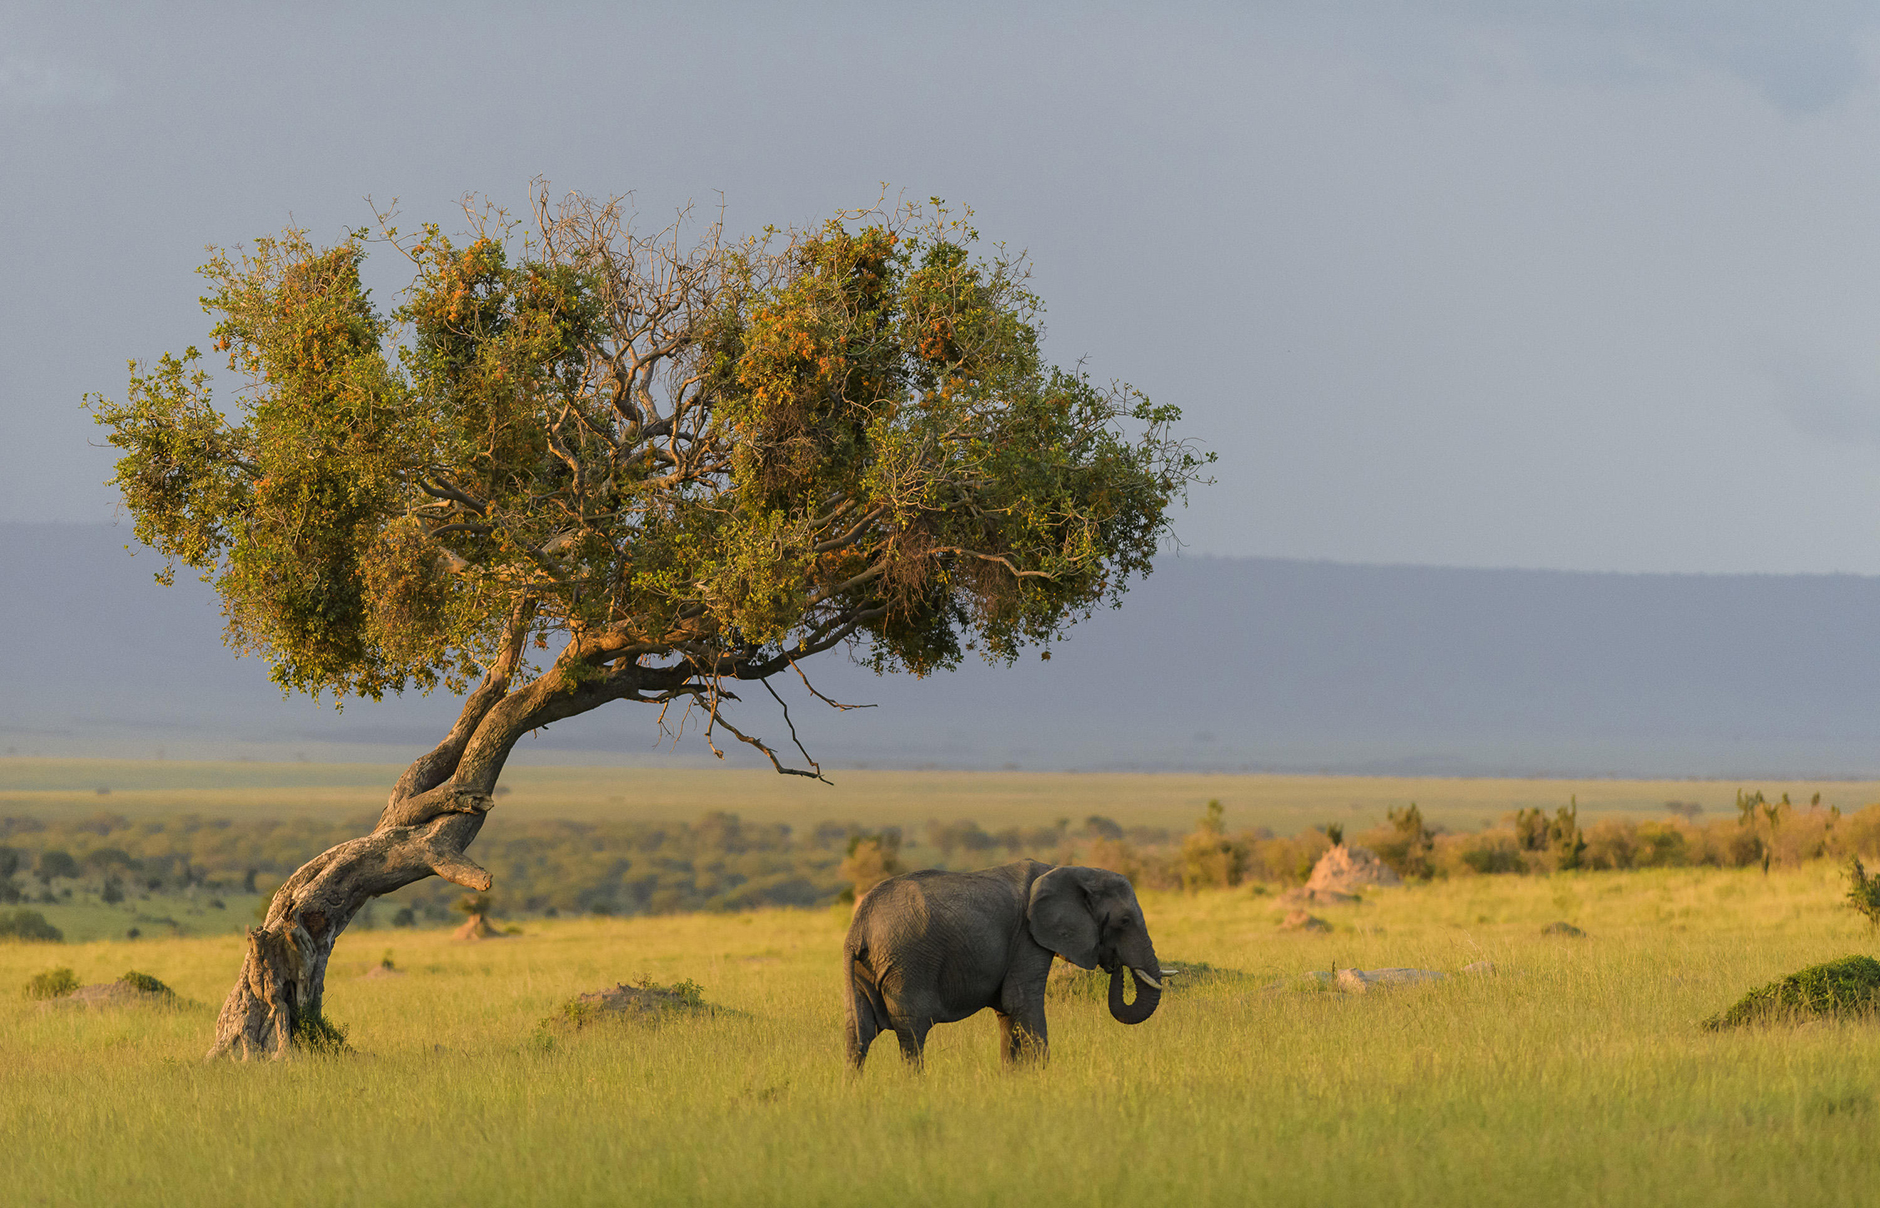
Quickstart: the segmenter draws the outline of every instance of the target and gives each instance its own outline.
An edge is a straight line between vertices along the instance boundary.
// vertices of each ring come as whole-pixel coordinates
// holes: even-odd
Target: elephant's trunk
[[[1119,963],[1112,971],[1108,992],[1108,1006],[1113,1018],[1124,1024],[1138,1024],[1148,1019],[1157,1009],[1161,995],[1159,966],[1140,970]],[[1134,983],[1135,997],[1133,1002],[1125,1002],[1126,983]]]

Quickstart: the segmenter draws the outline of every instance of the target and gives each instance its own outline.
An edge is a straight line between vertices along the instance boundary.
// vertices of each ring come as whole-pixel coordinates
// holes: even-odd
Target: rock
[[[1398,874],[1382,862],[1369,849],[1339,844],[1328,851],[1319,859],[1306,883],[1306,890],[1327,891],[1348,894],[1361,887],[1371,885],[1394,886],[1403,884]]]
[[[1332,926],[1329,922],[1311,915],[1303,909],[1297,909],[1289,913],[1280,924],[1280,929],[1287,931],[1327,932],[1332,931]]]
[[[1465,965],[1460,972],[1465,974],[1476,975],[1492,975],[1496,973],[1496,967],[1492,961],[1484,959]]]
[[[1343,969],[1338,971],[1337,982],[1340,989],[1356,993],[1364,993],[1374,987],[1402,985],[1443,980],[1445,975],[1439,971],[1411,968],[1386,968],[1374,970]]]
[[[1367,993],[1372,989],[1444,980],[1446,975],[1440,971],[1401,967],[1363,970],[1351,968],[1339,969],[1335,972],[1315,971],[1307,975],[1321,985],[1351,993]]]
[[[1572,938],[1584,937],[1586,933],[1582,930],[1564,921],[1556,921],[1543,928],[1541,934],[1546,935],[1554,935]]]

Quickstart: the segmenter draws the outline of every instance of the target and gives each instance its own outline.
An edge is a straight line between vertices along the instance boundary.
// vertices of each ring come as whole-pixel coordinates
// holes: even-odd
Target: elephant
[[[1124,1024],[1142,1023],[1156,1010],[1161,994],[1160,969],[1139,903],[1127,878],[1111,871],[1026,860],[976,872],[924,870],[889,878],[867,891],[856,907],[843,949],[848,1061],[859,1070],[876,1035],[894,1031],[906,1062],[918,1069],[932,1025],[960,1021],[988,1007],[998,1014],[1004,1064],[1047,1058],[1046,983],[1054,953],[1080,968],[1109,971],[1108,1003],[1112,1016]],[[1137,984],[1134,1001],[1124,1001],[1130,974]]]

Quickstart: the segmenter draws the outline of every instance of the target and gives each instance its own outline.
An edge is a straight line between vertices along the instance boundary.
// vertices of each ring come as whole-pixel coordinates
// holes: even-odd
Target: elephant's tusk
[[[1130,971],[1142,983],[1158,991],[1162,989],[1161,984],[1142,969],[1130,967]]]

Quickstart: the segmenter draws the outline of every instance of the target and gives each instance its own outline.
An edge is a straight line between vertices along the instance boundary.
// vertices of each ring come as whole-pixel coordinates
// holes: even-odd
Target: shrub
[[[927,843],[939,849],[950,859],[961,852],[971,859],[981,857],[997,845],[995,838],[969,819],[946,823],[934,821],[928,823],[925,832]]]
[[[688,979],[663,987],[643,975],[632,987],[622,982],[610,990],[582,994],[565,1002],[538,1023],[532,1035],[532,1045],[545,1052],[556,1047],[558,1035],[576,1032],[603,1022],[620,1022],[658,1024],[678,1015],[691,1014],[716,1015],[725,1009],[705,1003],[703,987]]]
[[[1712,1030],[1758,1023],[1800,1022],[1809,1018],[1870,1016],[1880,1009],[1880,962],[1865,956],[1851,956],[1808,968],[1750,992],[1729,1009],[1703,1022],[1704,1029]]]
[[[1596,823],[1584,835],[1582,861],[1585,867],[1598,870],[1624,870],[1634,866],[1636,829],[1633,824],[1615,819],[1605,819]]]
[[[1741,868],[1759,864],[1767,868],[1766,849],[1761,837],[1749,830],[1740,830],[1730,837],[1726,845],[1727,862],[1730,867]]]
[[[135,971],[127,971],[117,980],[144,994],[160,995],[169,998],[174,998],[175,994],[167,985],[153,976]]]
[[[1739,814],[1739,827],[1757,838],[1762,871],[1767,875],[1775,852],[1775,839],[1793,808],[1786,793],[1775,803],[1767,802],[1762,791],[1747,795],[1739,789],[1736,802]]]
[[[43,971],[30,978],[24,988],[25,998],[36,1000],[47,1000],[65,996],[77,989],[80,983],[70,967],[60,967]]]
[[[841,896],[844,901],[857,901],[877,884],[906,870],[900,861],[901,831],[897,828],[888,828],[876,835],[858,833],[851,838],[847,855],[839,867],[840,875],[851,883],[851,888]]]
[[[1469,871],[1479,874],[1495,874],[1518,873],[1526,871],[1527,865],[1515,836],[1509,831],[1487,831],[1479,834],[1460,838],[1454,845],[1458,863]]]
[[[1584,854],[1588,846],[1577,820],[1577,797],[1570,797],[1570,806],[1558,809],[1555,819],[1548,826],[1548,844],[1557,870],[1569,870],[1581,867]]]
[[[1541,853],[1548,857],[1555,869],[1580,868],[1588,844],[1577,822],[1577,797],[1571,797],[1569,806],[1559,808],[1552,818],[1541,808],[1521,809],[1511,817],[1519,848],[1527,852]]]
[[[347,1029],[321,1015],[304,1015],[297,1019],[293,1030],[296,1043],[306,1051],[321,1056],[337,1056],[349,1051],[346,1041]]]
[[[1145,884],[1145,863],[1130,844],[1119,838],[1102,837],[1095,840],[1084,857],[1084,862],[1089,866],[1119,873],[1130,880],[1132,884],[1141,887]]]
[[[1673,867],[1689,864],[1687,853],[1691,842],[1684,825],[1674,822],[1647,821],[1637,824],[1634,839],[1634,861],[1636,867]]]
[[[1434,835],[1425,824],[1419,808],[1414,802],[1400,809],[1392,808],[1387,811],[1389,830],[1373,841],[1372,845],[1379,859],[1406,879],[1429,879],[1435,872],[1431,857],[1434,847]]]
[[[80,874],[80,869],[75,859],[66,850],[50,849],[41,852],[34,869],[35,876],[49,886],[54,878],[77,878]]]
[[[1870,805],[1838,820],[1836,827],[1836,840],[1841,852],[1871,856],[1880,856],[1880,805]]]
[[[1182,847],[1182,885],[1189,890],[1205,887],[1236,887],[1244,878],[1248,864],[1246,845],[1224,834],[1224,810],[1218,798],[1208,802],[1195,831],[1184,839]]]
[[[63,942],[63,932],[48,922],[41,912],[25,909],[0,912],[0,938],[31,942]]]
[[[1250,839],[1246,842],[1249,875],[1265,880],[1293,883],[1306,881],[1317,861],[1332,847],[1324,832],[1313,829],[1304,831],[1295,836],[1276,838],[1270,836]]]
[[[1850,886],[1846,899],[1848,904],[1867,918],[1871,927],[1880,928],[1880,877],[1869,877],[1865,872],[1862,862],[1858,856],[1851,857],[1848,871]]]

